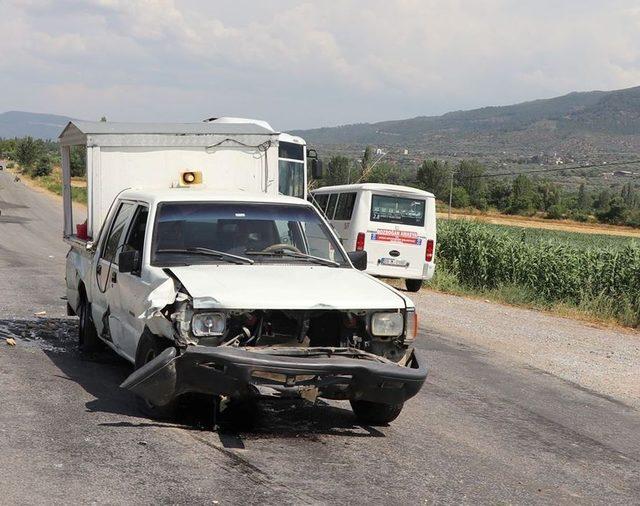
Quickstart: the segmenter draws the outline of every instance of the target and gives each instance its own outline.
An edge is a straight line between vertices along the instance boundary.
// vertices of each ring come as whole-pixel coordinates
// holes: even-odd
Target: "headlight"
[[[195,313],[192,319],[192,331],[194,335],[198,337],[207,336],[218,336],[223,334],[225,330],[226,319],[224,313]]]
[[[402,335],[404,325],[402,313],[397,312],[395,313],[373,313],[371,320],[371,332],[374,336],[389,337],[394,337]]]

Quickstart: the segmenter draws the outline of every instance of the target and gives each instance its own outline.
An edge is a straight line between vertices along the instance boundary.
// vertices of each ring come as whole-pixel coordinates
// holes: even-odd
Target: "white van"
[[[368,254],[367,273],[377,276],[391,278],[403,278],[409,291],[419,291],[423,281],[431,279],[435,269],[436,216],[435,209],[435,199],[432,193],[409,187],[383,184],[367,183],[325,187],[311,191],[312,200],[332,224],[347,250],[366,250]]]

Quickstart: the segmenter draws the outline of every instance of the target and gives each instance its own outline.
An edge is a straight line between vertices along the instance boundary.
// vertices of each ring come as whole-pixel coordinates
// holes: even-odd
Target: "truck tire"
[[[405,281],[406,289],[410,292],[418,292],[422,286],[423,282],[423,280],[419,279],[406,279]]]
[[[402,411],[404,403],[392,404],[385,404],[368,401],[358,400],[353,400],[349,402],[357,419],[362,422],[372,425],[382,425],[387,424],[396,419]]]
[[[102,343],[99,338],[94,324],[91,317],[91,305],[82,294],[77,313],[79,317],[78,334],[78,343],[80,351],[85,352],[92,352],[101,349]]]
[[[163,351],[171,345],[168,341],[160,338],[146,331],[140,339],[136,353],[135,368],[136,370],[155,358]],[[136,402],[139,410],[148,417],[158,420],[168,420],[175,417],[177,406],[177,398],[165,405],[161,406],[156,405],[149,401],[136,395]]]

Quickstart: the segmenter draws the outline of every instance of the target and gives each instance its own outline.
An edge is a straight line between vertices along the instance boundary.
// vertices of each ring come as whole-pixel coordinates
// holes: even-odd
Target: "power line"
[[[566,166],[541,169],[525,170],[521,171],[504,173],[490,174],[485,174],[474,176],[470,176],[464,179],[470,179],[507,176],[534,173],[538,173],[553,172],[567,170],[573,170],[590,168],[620,166],[626,165],[639,164],[640,160],[632,160],[634,161],[618,162],[604,163],[567,167]]]

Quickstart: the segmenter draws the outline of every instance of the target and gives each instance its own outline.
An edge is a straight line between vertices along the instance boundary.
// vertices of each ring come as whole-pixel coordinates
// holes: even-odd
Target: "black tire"
[[[100,350],[102,347],[102,343],[99,338],[91,316],[91,306],[84,295],[81,296],[77,313],[79,318],[78,333],[78,343],[80,351],[85,352],[92,352]]]
[[[403,408],[404,403],[394,404],[385,404],[368,401],[358,400],[352,400],[350,403],[357,419],[362,422],[371,425],[382,425],[390,423],[398,417]]]
[[[406,287],[409,292],[418,292],[422,286],[423,282],[423,280],[419,279],[406,279],[405,282]]]
[[[156,357],[163,351],[171,345],[168,341],[160,338],[146,331],[140,339],[136,354],[135,369],[138,369]],[[166,405],[158,406],[143,398],[136,396],[136,400],[139,410],[147,416],[154,419],[161,420],[168,420],[174,418],[177,410],[177,400],[175,398]]]

